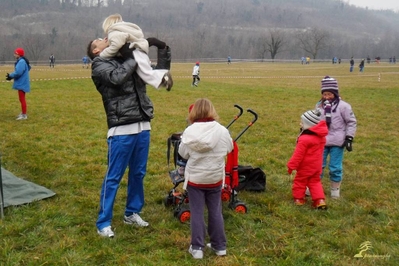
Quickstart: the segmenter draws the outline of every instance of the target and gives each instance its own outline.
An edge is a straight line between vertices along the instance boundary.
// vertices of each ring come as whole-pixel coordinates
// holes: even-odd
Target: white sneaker
[[[192,246],[191,244],[188,251],[192,255],[194,259],[203,259],[203,250],[199,249],[193,249]]]
[[[336,199],[340,198],[340,189],[338,188],[331,188],[331,198]]]
[[[104,237],[113,238],[115,234],[114,233],[111,228],[111,226],[108,226],[100,230],[97,230],[97,232],[100,236]]]
[[[124,223],[129,224],[135,224],[141,227],[146,227],[150,224],[149,223],[143,220],[137,213],[133,213],[132,215],[128,216],[124,216]]]
[[[27,115],[25,114],[21,114],[17,116],[16,120],[26,120],[27,119]]]
[[[207,247],[212,249],[215,253],[217,256],[223,256],[227,255],[227,251],[225,250],[217,250],[212,247],[211,243],[207,243],[206,247],[207,245]]]

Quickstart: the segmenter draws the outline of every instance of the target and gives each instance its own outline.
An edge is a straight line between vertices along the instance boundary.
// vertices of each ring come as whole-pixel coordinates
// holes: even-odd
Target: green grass
[[[155,117],[152,123],[151,145],[145,186],[146,202],[142,215],[151,225],[147,228],[138,228],[125,225],[122,221],[126,192],[126,179],[122,181],[116,202],[113,223],[116,234],[115,239],[103,239],[97,235],[95,226],[100,188],[106,168],[106,122],[100,96],[90,78],[90,71],[77,66],[58,66],[51,70],[44,67],[34,67],[31,72],[32,92],[27,95],[29,120],[14,121],[20,110],[17,92],[12,90],[10,82],[0,82],[1,101],[0,114],[0,149],[3,167],[20,177],[48,188],[57,193],[54,197],[22,206],[5,208],[5,219],[0,221],[0,265],[397,265],[399,258],[398,166],[399,144],[399,73],[397,65],[366,65],[365,73],[349,72],[349,65],[313,64],[309,65],[273,63],[201,64],[201,82],[198,88],[190,87],[192,64],[175,63],[172,70],[175,84],[171,92],[147,88],[155,107]],[[194,261],[187,251],[190,241],[189,225],[180,223],[173,215],[173,210],[163,205],[163,200],[172,186],[166,161],[166,139],[171,133],[184,130],[189,105],[200,97],[207,97],[215,104],[223,124],[227,125],[237,112],[234,103],[255,110],[260,118],[238,141],[240,164],[261,167],[267,175],[267,191],[263,193],[240,192],[239,197],[248,207],[248,214],[238,214],[229,209],[226,202],[223,212],[228,242],[228,256],[220,259],[207,250],[203,261]],[[331,200],[329,196],[329,181],[324,179],[323,184],[327,197],[328,211],[313,211],[309,204],[300,208],[293,205],[291,199],[292,178],[286,172],[286,163],[292,154],[299,127],[300,114],[313,108],[320,96],[320,81],[326,74],[337,78],[343,99],[351,103],[358,120],[358,128],[352,153],[345,153],[343,182],[340,200]],[[231,128],[232,137],[237,136],[253,117],[246,112]],[[354,258],[364,241],[370,241],[373,248],[365,252],[370,257]],[[12,66],[2,66],[0,70],[3,74],[12,70]]]

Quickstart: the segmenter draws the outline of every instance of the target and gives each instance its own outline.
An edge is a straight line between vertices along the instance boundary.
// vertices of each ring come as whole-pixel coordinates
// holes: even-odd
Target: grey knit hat
[[[320,117],[321,115],[319,111],[315,110],[310,110],[308,111],[307,111],[301,115],[302,127],[303,131],[304,130],[308,129],[316,125],[320,122]]]

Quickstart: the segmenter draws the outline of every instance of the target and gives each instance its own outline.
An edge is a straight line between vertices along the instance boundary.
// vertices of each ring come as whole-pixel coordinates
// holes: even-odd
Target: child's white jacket
[[[188,181],[192,183],[202,185],[215,184],[225,179],[225,156],[233,150],[233,142],[229,132],[224,126],[215,121],[208,122],[196,122],[189,126],[183,133],[178,152],[184,159],[188,159],[185,169],[185,181],[183,189],[186,189]]]
[[[193,68],[192,76],[193,75],[199,75],[199,69],[200,69],[199,65],[195,65]]]
[[[121,47],[127,42],[131,43],[130,48],[137,48],[144,52],[148,54],[149,50],[149,46],[148,41],[144,38],[144,34],[139,26],[133,23],[127,22],[119,22],[110,26],[108,30],[108,40],[109,46],[100,53],[100,57],[108,58],[115,57],[118,53]]]

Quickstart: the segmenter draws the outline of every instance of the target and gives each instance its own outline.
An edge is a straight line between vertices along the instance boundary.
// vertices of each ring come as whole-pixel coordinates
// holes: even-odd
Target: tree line
[[[148,0],[0,0],[1,25],[0,62],[12,61],[14,47],[23,47],[32,62],[46,61],[52,52],[58,61],[80,60],[86,53],[86,46],[90,40],[103,36],[101,25],[104,18],[113,13],[120,13],[126,21],[138,24],[142,29],[146,37],[156,37],[167,42],[173,52],[173,59],[179,61],[203,59],[223,59],[230,55],[233,59],[278,60],[283,59],[298,59],[304,55],[316,59],[328,59],[335,56],[341,58],[357,58],[376,57],[387,58],[397,55],[399,47],[399,14],[392,11],[377,11],[358,8],[339,0],[318,1],[314,0],[233,0],[170,0],[166,1]],[[156,58],[155,52],[151,51],[150,58]]]

